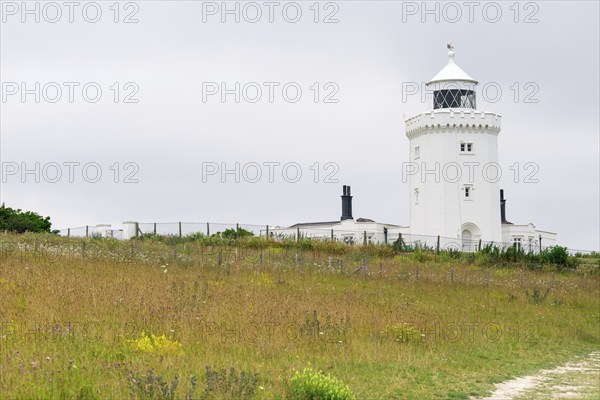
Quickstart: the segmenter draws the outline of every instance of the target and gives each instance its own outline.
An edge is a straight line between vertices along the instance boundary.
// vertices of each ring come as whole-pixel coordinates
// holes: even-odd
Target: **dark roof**
[[[308,227],[313,226],[317,226],[332,225],[340,223],[340,221],[334,221],[330,222],[323,222],[303,223],[298,223],[291,226],[288,228]]]
[[[289,228],[302,228],[322,226],[329,226],[338,224],[342,221],[330,221],[326,222],[321,222],[301,223],[297,223],[293,225],[288,227]],[[366,218],[359,218],[355,220],[358,223],[377,223],[374,220]],[[400,226],[395,224],[390,224],[380,223],[383,225],[396,226]]]
[[[377,223],[381,225],[385,225],[390,226],[400,227],[400,225],[387,223],[379,222],[377,222],[373,220],[365,218],[359,218],[355,221],[357,222],[368,223]]]

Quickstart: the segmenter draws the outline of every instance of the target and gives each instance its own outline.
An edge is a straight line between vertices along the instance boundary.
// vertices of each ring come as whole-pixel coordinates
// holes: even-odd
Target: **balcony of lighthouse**
[[[411,138],[427,132],[433,133],[458,130],[476,133],[486,133],[499,134],[501,127],[501,115],[496,113],[473,110],[457,109],[438,109],[416,115],[405,120],[406,135]]]

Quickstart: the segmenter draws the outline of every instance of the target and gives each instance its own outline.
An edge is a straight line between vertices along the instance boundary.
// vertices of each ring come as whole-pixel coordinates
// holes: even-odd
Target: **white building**
[[[392,242],[397,239],[400,233],[404,234],[408,233],[408,227],[403,227],[393,224],[380,223],[366,218],[360,218],[354,219],[352,213],[352,198],[350,186],[343,186],[342,203],[342,214],[339,221],[304,223],[299,223],[286,228],[274,227],[269,230],[269,235],[274,238],[287,239],[304,238],[330,240],[342,241],[351,244],[366,244],[387,243]],[[261,231],[261,235],[266,234],[266,231]]]
[[[354,220],[352,216],[352,198],[349,187],[344,186],[342,197],[342,216],[340,221],[297,224],[287,228],[274,227],[269,234],[279,237],[304,237],[341,240],[354,243],[393,242],[403,235],[403,241],[408,244],[473,251],[479,245],[492,244],[506,246],[515,245],[534,250],[556,244],[556,233],[539,230],[532,224],[513,224],[507,221],[505,215],[505,201],[501,193],[499,181],[501,176],[498,160],[498,138],[501,128],[501,116],[495,112],[477,111],[476,106],[476,87],[478,82],[462,70],[454,61],[454,51],[449,45],[448,64],[426,84],[426,88],[433,93],[433,109],[405,120],[405,128],[410,144],[409,162],[403,164],[402,176],[408,178],[410,199],[410,227],[380,223],[361,218]]]

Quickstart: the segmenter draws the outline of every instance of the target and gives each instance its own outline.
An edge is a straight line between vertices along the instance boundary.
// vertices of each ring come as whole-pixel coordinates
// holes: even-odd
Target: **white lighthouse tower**
[[[476,89],[478,82],[462,70],[454,61],[454,50],[449,44],[448,64],[425,85],[433,94],[433,109],[405,120],[406,134],[410,142],[410,159],[413,173],[409,174],[410,200],[410,233],[416,235],[441,236],[443,242],[460,243],[464,250],[471,251],[479,240],[498,243],[502,241],[499,180],[501,175],[498,160],[497,138],[501,128],[501,115],[492,112],[476,111]]]

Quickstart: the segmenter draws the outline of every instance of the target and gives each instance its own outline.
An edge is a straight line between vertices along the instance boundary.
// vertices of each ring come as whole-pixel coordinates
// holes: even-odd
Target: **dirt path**
[[[537,399],[600,399],[600,350],[551,370],[541,370],[538,375],[517,378],[496,385],[496,390],[488,397],[481,400],[514,400]]]

